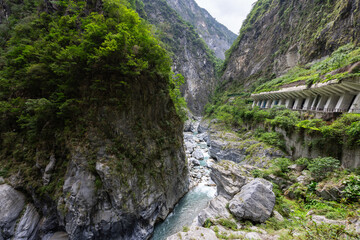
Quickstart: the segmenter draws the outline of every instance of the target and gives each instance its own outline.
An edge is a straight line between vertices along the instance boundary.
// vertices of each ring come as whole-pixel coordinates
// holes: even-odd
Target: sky
[[[245,19],[247,15],[250,11],[252,7],[252,4],[257,0],[195,0],[200,7],[204,8],[219,22],[226,26],[230,30],[237,34],[238,34],[241,27],[242,23]]]

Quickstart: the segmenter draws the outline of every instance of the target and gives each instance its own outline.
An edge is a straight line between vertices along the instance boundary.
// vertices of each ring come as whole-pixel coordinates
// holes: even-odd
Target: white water
[[[204,156],[204,160],[199,160],[201,167],[197,166],[189,165],[190,171],[190,176],[193,173],[197,174],[201,172],[202,176],[201,178],[191,179],[192,183],[195,185],[200,182],[197,186],[188,192],[179,202],[175,207],[172,213],[167,217],[165,221],[155,226],[155,229],[153,235],[152,240],[166,240],[166,238],[180,231],[182,231],[184,226],[190,226],[201,211],[207,207],[209,201],[215,197],[216,187],[212,186],[208,186],[209,182],[209,171],[206,167],[208,163],[209,156],[208,151],[209,150],[206,142],[198,137],[196,132],[192,133],[186,133],[185,141],[196,143],[196,149],[201,151]],[[188,159],[192,159],[192,155],[187,150],[187,155]],[[198,171],[202,169],[205,171]],[[198,124],[198,122],[194,124]]]
[[[207,207],[207,202],[213,198],[216,192],[216,188],[214,187],[205,186],[204,184],[201,184],[196,187],[188,192],[179,202],[175,207],[173,212],[167,217],[165,221],[159,224],[155,227],[154,234],[151,240],[164,240],[168,237],[182,230],[184,226],[190,226],[201,210]]]

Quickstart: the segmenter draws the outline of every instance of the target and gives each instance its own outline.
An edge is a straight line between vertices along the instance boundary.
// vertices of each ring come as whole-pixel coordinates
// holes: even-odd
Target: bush
[[[226,219],[220,219],[216,222],[221,225],[228,229],[231,229],[235,231],[237,230],[237,224],[234,222],[230,220]]]
[[[323,158],[319,158],[313,159],[313,161],[309,163],[308,168],[311,173],[312,177],[314,177],[314,179],[319,181],[327,177],[329,173],[340,167],[340,161],[334,158],[330,157],[325,157]]]
[[[281,171],[282,172],[284,173],[289,171],[288,167],[292,164],[291,160],[290,160],[287,158],[277,158],[273,160],[273,166],[274,166],[278,167]]]
[[[349,177],[349,179],[344,182],[345,186],[346,186],[343,192],[345,198],[350,201],[360,201],[360,176],[353,175]]]
[[[296,164],[304,167],[307,168],[311,161],[310,159],[306,158],[300,158],[295,161]]]
[[[310,240],[315,240],[324,239],[331,240],[346,239],[350,240],[355,239],[353,240],[358,239],[357,234],[355,233],[350,232],[346,230],[344,225],[340,226],[339,225],[327,224],[324,223],[318,224],[314,221],[312,222],[302,226],[305,231],[305,239]]]

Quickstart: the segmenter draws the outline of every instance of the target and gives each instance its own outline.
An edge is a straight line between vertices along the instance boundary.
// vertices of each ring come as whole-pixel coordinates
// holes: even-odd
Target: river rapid
[[[190,190],[179,202],[175,207],[172,213],[162,222],[156,225],[152,238],[152,240],[166,240],[166,238],[182,230],[184,226],[190,226],[201,211],[207,207],[209,201],[215,197],[216,191],[216,187],[209,177],[210,170],[208,167],[214,162],[209,156],[209,149],[207,143],[207,133],[198,134],[197,129],[199,122],[199,120],[191,125],[196,127],[192,127],[191,132],[184,132],[184,143],[186,150],[189,172]]]

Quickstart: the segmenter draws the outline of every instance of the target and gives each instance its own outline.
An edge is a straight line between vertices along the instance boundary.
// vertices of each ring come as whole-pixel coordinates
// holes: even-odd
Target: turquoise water
[[[216,192],[216,188],[203,185],[199,185],[187,193],[179,202],[175,207],[173,212],[167,217],[165,221],[157,225],[156,225],[152,239],[153,240],[164,240],[168,237],[182,230],[184,226],[190,226],[195,218],[200,212],[202,209],[206,208],[208,203],[214,196]]]

